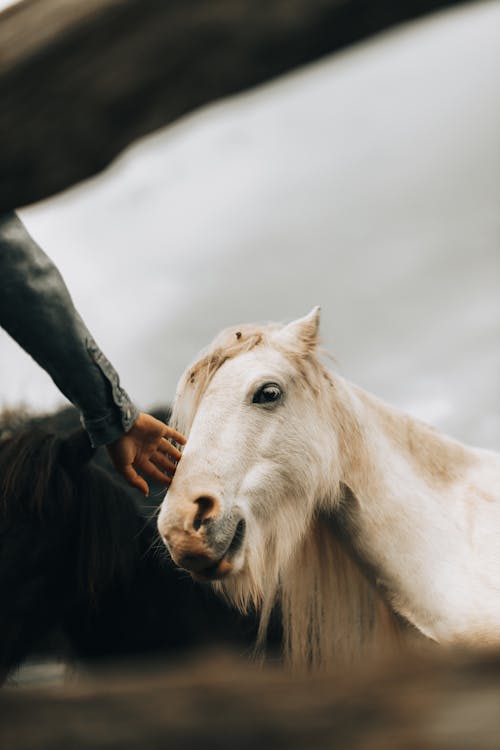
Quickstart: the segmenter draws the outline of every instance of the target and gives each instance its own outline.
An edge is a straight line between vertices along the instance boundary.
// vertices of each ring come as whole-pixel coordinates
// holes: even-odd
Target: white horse
[[[318,355],[319,307],[304,318],[283,326],[245,326],[223,330],[200,360],[187,370],[179,384],[174,410],[175,424],[189,439],[158,518],[159,531],[175,562],[200,580],[209,580],[239,607],[257,606],[262,610],[262,635],[273,604],[278,600],[282,609],[286,649],[292,664],[317,667],[364,656],[369,651],[398,640],[406,622],[437,643],[483,645],[500,643],[500,454],[465,446],[389,406],[325,368]]]

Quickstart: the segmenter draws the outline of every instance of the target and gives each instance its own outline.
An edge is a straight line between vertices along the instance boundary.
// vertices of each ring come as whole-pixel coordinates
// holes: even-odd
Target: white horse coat
[[[500,643],[500,454],[465,446],[385,404],[326,369],[318,357],[319,308],[286,326],[246,326],[224,330],[204,355],[181,378],[174,407],[175,424],[189,439],[158,518],[159,531],[175,561],[200,579],[209,580],[241,608],[253,604],[262,608],[262,630],[275,599],[282,603],[287,653],[294,664],[320,666],[354,658],[397,639],[405,620],[435,642],[480,645]]]

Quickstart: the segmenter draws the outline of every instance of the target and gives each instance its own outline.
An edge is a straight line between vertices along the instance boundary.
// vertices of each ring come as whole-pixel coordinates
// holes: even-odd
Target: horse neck
[[[463,495],[466,475],[478,458],[477,453],[414,419],[393,409],[355,386],[344,383],[343,403],[348,405],[343,431],[344,439],[340,446],[341,481],[351,491],[344,494],[344,501],[333,498],[330,510],[337,515],[347,538],[354,541],[356,556],[374,575],[394,609],[427,634],[434,637],[433,623],[438,613],[428,614],[441,594],[442,570],[448,565],[458,570],[461,545]],[[429,581],[436,581],[436,591],[429,586]]]
[[[432,608],[449,585],[445,575],[434,592],[429,584],[441,563],[436,558],[446,547],[436,535],[452,540],[445,552],[460,556],[462,548],[449,528],[457,524],[452,512],[466,473],[478,454],[410,417],[397,411],[342,379],[323,372],[323,377],[317,379],[321,389],[324,420],[321,425],[324,454],[324,475],[316,492],[316,512],[302,542],[283,575],[280,590],[286,652],[291,664],[298,667],[331,668],[378,654],[395,650],[426,635],[436,638],[440,612]],[[451,570],[460,570],[453,558]]]
[[[429,426],[395,409],[359,388],[343,381],[344,401],[349,405],[344,410],[343,443],[340,447],[342,472],[341,478],[360,500],[394,492],[401,497],[401,482],[411,482],[446,502],[447,492],[462,478],[474,460],[474,452],[458,442],[438,432]]]

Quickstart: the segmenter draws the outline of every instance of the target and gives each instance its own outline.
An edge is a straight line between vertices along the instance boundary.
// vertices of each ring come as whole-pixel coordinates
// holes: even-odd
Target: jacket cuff
[[[120,438],[124,433],[120,417],[111,413],[106,416],[96,419],[87,419],[81,414],[81,421],[82,425],[87,432],[89,436],[92,447],[94,448],[114,442]]]
[[[139,412],[132,402],[125,390],[120,386],[118,374],[90,335],[86,340],[86,348],[92,360],[97,366],[109,384],[112,398],[116,409],[111,410],[101,417],[95,418],[87,418],[82,414],[82,423],[89,435],[93,447],[113,442],[129,431],[137,419]]]

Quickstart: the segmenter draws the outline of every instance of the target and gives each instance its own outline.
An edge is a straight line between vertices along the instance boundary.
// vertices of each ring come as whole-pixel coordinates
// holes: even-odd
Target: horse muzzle
[[[243,543],[246,523],[240,511],[236,509],[225,513],[221,512],[219,503],[213,498],[205,496],[199,498],[188,506],[183,514],[173,513],[168,510],[168,494],[167,497],[166,510],[161,512],[158,521],[159,532],[170,553],[173,560],[178,566],[188,571],[198,581],[212,581],[221,579],[233,573],[235,558]]]

